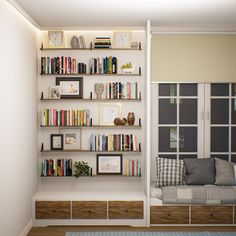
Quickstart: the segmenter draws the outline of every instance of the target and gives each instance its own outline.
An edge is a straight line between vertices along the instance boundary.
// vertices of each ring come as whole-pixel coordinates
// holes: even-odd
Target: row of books
[[[125,164],[125,175],[128,176],[141,176],[141,165],[139,160],[132,160],[126,159]]]
[[[42,112],[41,121],[41,125],[44,126],[89,126],[91,118],[89,110],[66,110],[48,109],[44,109]]]
[[[70,159],[51,159],[49,160],[42,160],[41,165],[41,176],[72,176],[72,160]]]
[[[132,134],[114,134],[110,135],[98,134],[95,135],[93,133],[90,137],[90,150],[93,151],[138,151],[139,149],[139,145],[137,136]]]
[[[118,61],[116,57],[108,56],[110,57],[106,57],[90,58],[89,63],[89,70],[91,74],[116,74],[118,70],[117,71],[118,65]]]
[[[111,37],[109,36],[103,36],[101,37],[96,37],[95,39],[94,48],[111,48]]]
[[[54,58],[46,57],[41,57],[41,74],[74,74],[78,73],[78,68],[77,61],[75,58],[60,56],[62,57],[52,57]]]
[[[118,82],[114,82],[112,83],[107,83],[105,87],[106,89],[106,99],[137,99],[139,98],[138,91],[138,83],[136,82],[130,82],[124,83]]]

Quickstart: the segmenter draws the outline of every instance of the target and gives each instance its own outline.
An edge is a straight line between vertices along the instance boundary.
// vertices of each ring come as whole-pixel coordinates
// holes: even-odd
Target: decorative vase
[[[114,123],[116,125],[126,125],[127,121],[126,118],[115,118]]]
[[[79,43],[78,42],[78,38],[74,35],[71,40],[71,47],[74,48],[78,48]]]
[[[129,112],[128,115],[127,120],[129,125],[134,125],[135,120],[135,116],[133,112]]]
[[[102,94],[104,90],[104,84],[100,83],[96,83],[94,87],[95,92],[97,97],[97,99],[101,99],[102,98]]]

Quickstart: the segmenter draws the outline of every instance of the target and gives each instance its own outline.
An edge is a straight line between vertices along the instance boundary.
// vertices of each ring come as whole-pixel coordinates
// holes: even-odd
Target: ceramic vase
[[[133,112],[129,112],[128,115],[127,120],[129,125],[134,125],[135,120],[135,116]]]
[[[79,43],[78,42],[78,38],[74,35],[71,40],[71,47],[74,48],[78,48]]]

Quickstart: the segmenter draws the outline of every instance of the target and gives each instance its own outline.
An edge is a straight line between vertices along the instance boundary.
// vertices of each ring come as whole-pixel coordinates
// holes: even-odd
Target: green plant
[[[132,63],[130,62],[128,63],[127,63],[121,66],[122,69],[125,69],[132,68]]]
[[[90,166],[89,166],[87,162],[81,161],[83,162],[78,161],[80,162],[75,162],[74,164],[75,170],[75,174],[73,175],[77,178],[79,178],[81,176],[90,176],[92,172],[92,170]]]

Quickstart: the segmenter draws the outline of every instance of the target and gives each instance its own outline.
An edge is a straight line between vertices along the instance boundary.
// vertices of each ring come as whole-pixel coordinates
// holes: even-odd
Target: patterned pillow
[[[157,157],[156,159],[157,171],[157,187],[168,186],[184,185],[183,184],[185,172],[185,168],[183,160],[170,159],[166,158],[161,158]]]

